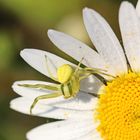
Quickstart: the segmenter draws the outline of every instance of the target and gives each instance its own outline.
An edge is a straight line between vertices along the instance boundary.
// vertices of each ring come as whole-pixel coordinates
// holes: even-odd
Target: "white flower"
[[[78,93],[76,97],[71,99],[65,99],[61,97],[45,100],[40,100],[34,108],[33,115],[61,119],[65,120],[42,125],[32,130],[26,135],[29,140],[97,140],[117,140],[115,139],[124,140],[138,140],[140,137],[140,68],[140,23],[137,11],[140,12],[139,3],[136,10],[129,2],[122,2],[119,13],[119,21],[123,42],[125,54],[116,36],[104,18],[95,11],[87,8],[83,9],[83,15],[85,26],[91,40],[97,49],[98,53],[83,43],[63,33],[57,31],[51,30],[48,31],[48,36],[55,45],[78,61],[84,56],[83,64],[89,67],[99,68],[107,70],[109,74],[115,77],[113,80],[109,77],[102,75],[107,81],[107,85],[105,85],[99,80],[93,76],[91,76],[86,80],[81,83],[81,91],[83,92]],[[13,88],[15,92],[22,96],[11,101],[10,108],[29,115],[29,109],[35,98],[40,95],[51,93],[48,91],[40,90],[18,86],[18,84],[48,84],[47,82],[37,81],[19,81],[14,83]],[[47,73],[44,57],[45,54],[49,59],[49,68],[51,65],[51,71],[55,74],[54,66],[58,67],[63,64],[67,64],[74,65],[69,62],[59,57],[47,52],[31,49],[25,49],[20,53],[24,60],[37,70],[49,77],[48,71]],[[87,92],[98,94],[99,98],[95,97]],[[126,56],[128,60],[127,64]]]

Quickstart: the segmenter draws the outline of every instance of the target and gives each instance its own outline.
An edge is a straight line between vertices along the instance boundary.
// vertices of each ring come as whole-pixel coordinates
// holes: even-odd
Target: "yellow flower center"
[[[97,129],[100,133],[103,139],[106,140],[140,140],[140,74],[136,73],[129,72],[129,73],[120,77],[115,78],[113,81],[107,83],[107,86],[104,86],[102,90],[99,92],[100,96],[96,112],[97,114],[96,118],[99,122],[99,125]]]

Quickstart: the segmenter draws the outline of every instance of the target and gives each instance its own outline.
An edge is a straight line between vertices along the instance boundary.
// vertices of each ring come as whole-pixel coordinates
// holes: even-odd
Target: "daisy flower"
[[[51,41],[60,49],[78,61],[84,56],[83,64],[88,67],[102,69],[107,71],[107,73],[113,77],[101,74],[101,76],[107,81],[104,83],[94,76],[90,76],[82,81],[80,84],[80,91],[75,98],[65,99],[61,96],[56,98],[40,100],[36,105],[32,113],[37,116],[61,119],[61,121],[51,123],[42,125],[34,129],[27,133],[27,139],[32,140],[75,140],[138,140],[140,137],[140,23],[139,19],[140,11],[140,1],[137,5],[137,10],[130,2],[122,2],[119,12],[119,23],[123,42],[124,50],[122,47],[116,36],[109,25],[103,17],[94,10],[87,8],[83,9],[83,18],[86,29],[92,42],[96,48],[97,52],[92,49],[83,43],[66,34],[53,30],[48,30],[48,35]],[[48,85],[51,83],[40,81],[33,81],[18,81],[13,84],[13,90],[21,96],[11,101],[10,107],[15,110],[26,114],[30,114],[30,107],[36,97],[46,94],[51,94],[51,90],[38,89],[21,86],[27,84],[34,85],[38,84],[43,85]],[[39,50],[31,49],[24,49],[21,53],[22,58],[29,64],[37,70],[47,76],[50,76],[46,67],[46,61],[44,56],[47,56],[48,60],[48,65],[52,73],[56,76],[56,71],[62,64],[68,64],[71,66],[75,66],[75,65],[53,54]],[[94,96],[87,93],[96,93],[97,97]]]

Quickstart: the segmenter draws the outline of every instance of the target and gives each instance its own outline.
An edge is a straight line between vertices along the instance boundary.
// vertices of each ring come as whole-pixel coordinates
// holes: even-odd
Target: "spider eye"
[[[61,66],[57,69],[57,74],[58,80],[60,83],[64,83],[68,81],[71,77],[71,75],[72,75],[74,71],[72,67],[70,65],[66,64],[65,64]]]

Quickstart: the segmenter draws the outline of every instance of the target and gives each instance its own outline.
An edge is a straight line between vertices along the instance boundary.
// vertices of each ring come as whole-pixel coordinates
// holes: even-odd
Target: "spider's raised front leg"
[[[54,98],[58,97],[62,95],[62,93],[56,92],[57,93],[52,93],[44,95],[39,96],[35,98],[30,108],[30,114],[32,114],[32,110],[35,106],[39,100],[45,99]]]
[[[90,73],[89,73],[85,74],[85,75],[80,77],[79,80],[80,81],[87,78],[91,75],[93,74]]]
[[[48,60],[47,61],[47,56],[45,54],[46,63],[46,67],[50,78],[53,80],[58,82],[58,79],[54,77],[52,73],[51,74],[51,70],[50,70],[47,62]]]

